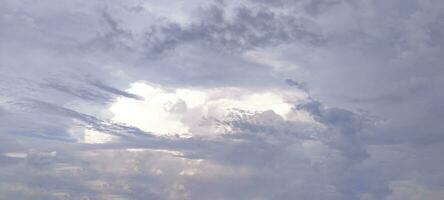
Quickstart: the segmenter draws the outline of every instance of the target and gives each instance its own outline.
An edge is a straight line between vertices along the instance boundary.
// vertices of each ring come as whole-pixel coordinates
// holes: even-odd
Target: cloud
[[[337,0],[267,1],[263,0],[182,2],[178,1],[72,1],[61,4],[52,0],[32,2],[6,0],[0,7],[0,163],[0,193],[7,199],[330,199],[438,199],[443,196],[443,173],[442,100],[443,72],[442,67],[443,4],[435,1],[352,1]]]
[[[142,96],[145,100],[139,101],[123,97],[118,99],[111,105],[109,109],[114,115],[112,120],[136,126],[152,133],[166,135],[176,134],[183,135],[205,135],[210,136],[216,134],[225,133],[224,129],[228,128],[219,122],[225,118],[229,118],[230,113],[234,110],[246,111],[253,114],[259,112],[270,111],[285,119],[290,117],[290,112],[293,105],[299,99],[305,98],[305,94],[296,92],[266,91],[250,91],[242,88],[226,87],[208,89],[190,88],[165,88],[161,86],[142,82],[138,82],[131,85],[128,91]],[[295,116],[291,119],[302,121],[307,119],[298,119]]]

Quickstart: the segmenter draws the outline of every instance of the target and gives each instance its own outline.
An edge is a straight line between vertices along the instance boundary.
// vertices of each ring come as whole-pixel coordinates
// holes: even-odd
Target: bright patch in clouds
[[[103,133],[98,131],[87,129],[86,129],[84,133],[84,143],[93,144],[100,144],[109,142],[113,140],[113,138],[111,135]]]
[[[137,127],[145,131],[158,135],[178,135],[187,137],[198,134],[222,133],[211,122],[211,120],[225,120],[233,110],[241,110],[250,113],[255,113],[267,111],[272,111],[284,119],[288,118],[294,104],[299,100],[305,98],[305,94],[294,91],[255,91],[239,88],[225,87],[208,89],[190,88],[170,88],[143,82],[136,82],[126,91],[138,95],[144,98],[144,100],[137,100],[124,97],[119,97],[114,104],[110,107],[110,111],[114,114],[113,120],[122,123]]]

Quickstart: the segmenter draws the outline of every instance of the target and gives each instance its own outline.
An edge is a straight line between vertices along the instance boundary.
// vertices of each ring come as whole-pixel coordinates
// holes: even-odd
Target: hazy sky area
[[[444,1],[435,0],[130,0],[0,0],[0,200],[443,200],[444,195]]]

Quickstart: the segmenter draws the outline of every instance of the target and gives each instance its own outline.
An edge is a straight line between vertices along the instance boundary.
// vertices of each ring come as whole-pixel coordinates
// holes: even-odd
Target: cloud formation
[[[443,160],[441,153],[444,149],[442,87],[444,83],[443,57],[444,3],[429,0],[359,1],[337,0],[311,0],[291,1],[283,0],[149,1],[90,1],[76,0],[62,3],[52,0],[34,2],[6,0],[0,7],[0,199],[287,199],[388,199],[442,199],[444,194]]]

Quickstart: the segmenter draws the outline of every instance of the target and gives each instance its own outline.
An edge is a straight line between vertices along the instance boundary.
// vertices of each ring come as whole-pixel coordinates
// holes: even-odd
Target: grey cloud
[[[186,25],[183,25],[173,21],[169,21],[163,24],[155,24],[148,27],[147,31],[142,34],[142,40],[136,38],[131,29],[125,29],[119,26],[119,22],[110,15],[108,11],[104,11],[103,17],[110,28],[109,32],[93,40],[91,45],[98,42],[103,41],[106,48],[120,48],[130,50],[144,54],[151,58],[161,53],[170,51],[181,45],[191,43],[206,46],[210,48],[231,52],[239,52],[264,46],[276,45],[296,40],[308,43],[321,43],[324,37],[317,31],[317,27],[309,18],[301,17],[297,17],[272,11],[266,7],[261,7],[255,8],[244,6],[239,6],[232,8],[227,8],[226,4],[222,3],[214,3],[207,6],[202,6],[199,11],[199,19]],[[136,44],[138,42],[144,45],[142,48]],[[229,13],[227,9],[232,9]]]
[[[110,93],[117,95],[122,96],[129,98],[132,98],[138,100],[142,100],[142,97],[141,97],[137,95],[132,94],[118,89],[104,84],[100,82],[93,82],[92,85],[97,87],[98,88]]]
[[[42,85],[43,88],[50,88],[63,93],[85,100],[100,103],[108,103],[112,101],[113,97],[117,96],[121,96],[138,100],[142,100],[142,98],[138,96],[118,89],[108,85],[106,85],[99,81],[89,81],[90,83],[81,85],[74,83],[76,86],[73,85],[73,83],[63,83],[63,81],[56,80],[58,81],[48,81],[48,83]]]
[[[331,127],[330,131],[335,132],[337,131],[338,135],[336,136],[326,136],[326,138],[331,138],[333,141],[326,141],[327,143],[332,145],[344,151],[347,155],[354,159],[360,160],[364,160],[369,156],[366,150],[366,146],[361,140],[362,135],[364,134],[365,129],[371,127],[371,125],[375,123],[371,117],[367,116],[358,115],[354,113],[344,109],[334,108],[326,108],[319,102],[314,100],[310,102],[303,104],[297,106],[296,109],[306,110],[312,114],[316,120]]]
[[[202,21],[197,22],[183,28],[177,25],[172,25],[160,29],[162,34],[165,34],[168,40],[157,42],[150,42],[158,52],[160,46],[170,47],[176,43],[195,41],[202,41],[204,45],[209,45],[212,47],[221,48],[221,50],[238,51],[246,50],[267,45],[276,45],[287,41],[298,40],[309,42],[317,42],[323,38],[313,30],[313,24],[309,19],[293,17],[275,13],[265,8],[255,10],[245,7],[239,7],[234,9],[232,16],[226,16],[227,14],[221,6],[214,5],[207,8],[203,8]],[[148,41],[154,40],[148,37]],[[153,41],[159,41],[157,38]]]
[[[290,86],[294,86],[301,90],[306,91],[304,92],[309,92],[309,90],[308,86],[306,82],[300,82],[290,79],[285,79],[285,83]]]
[[[388,199],[398,194],[393,188],[396,181],[414,181],[423,188],[444,191],[441,151],[443,146],[442,59],[443,3],[435,1],[335,1],[326,0],[278,1],[253,0],[241,2],[220,1],[194,7],[186,24],[167,17],[151,3],[149,12],[142,2],[126,2],[72,1],[61,4],[54,1],[27,2],[5,1],[0,7],[0,186],[0,192],[7,199],[291,199]],[[194,86],[205,88],[221,86],[247,87],[253,90],[282,89],[285,83],[310,96],[307,101],[294,105],[293,112],[304,112],[316,125],[285,120],[271,111],[256,113],[233,112],[229,118],[216,122],[232,130],[231,134],[208,138],[157,137],[134,127],[113,122],[108,116],[98,116],[117,96],[138,100],[142,98],[123,90],[139,79],[167,85]],[[79,144],[68,131],[74,125],[111,134],[122,139],[110,144]],[[243,53],[251,50],[273,54],[274,58],[294,65],[278,68],[244,59]],[[128,148],[149,148],[144,151],[129,151]],[[26,158],[15,157],[17,152],[26,154]],[[422,199],[428,199],[425,193],[420,193]]]
[[[341,173],[344,169],[335,165],[349,166],[347,159],[341,161],[342,153],[329,153],[329,157],[322,158],[318,163],[311,161],[304,152],[301,142],[307,140],[300,137],[296,137],[288,131],[298,132],[297,127],[288,129],[283,121],[277,115],[266,112],[241,121],[234,119],[235,124],[230,125],[237,127],[237,132],[245,136],[255,134],[256,139],[250,137],[241,137],[245,142],[236,142],[236,138],[221,138],[214,142],[198,139],[185,139],[152,143],[161,149],[165,148],[191,152],[190,156],[184,156],[188,163],[199,162],[199,158],[211,163],[208,167],[222,167],[221,178],[215,179],[210,177],[206,178],[207,174],[199,166],[191,167],[198,171],[196,177],[183,177],[176,175],[182,172],[181,165],[186,169],[188,165],[177,159],[165,157],[160,154],[154,153],[150,156],[145,153],[126,153],[116,149],[100,150],[77,151],[61,150],[56,153],[35,152],[28,155],[32,161],[26,164],[34,170],[41,170],[34,165],[46,165],[48,172],[53,175],[50,181],[45,181],[45,187],[55,191],[63,191],[71,195],[76,195],[80,194],[94,198],[99,195],[95,190],[130,198],[141,198],[146,195],[162,199],[177,192],[186,194],[186,198],[208,198],[212,196],[216,198],[235,198],[248,199],[258,197],[263,198],[314,197],[334,199],[355,198],[358,193],[365,188],[348,189],[347,193],[341,192],[341,187],[347,188],[353,183],[345,179],[336,179],[340,176],[353,176],[353,174]],[[80,180],[67,182],[63,181],[65,177],[76,171],[74,166],[80,166]],[[152,187],[157,188],[166,183],[171,183],[165,188],[172,188],[171,191],[156,190],[152,191],[140,191],[139,187]],[[165,176],[175,177],[183,187],[188,189],[183,191],[174,189],[173,179],[165,179]],[[139,144],[139,148],[145,145],[152,146],[146,141],[140,141],[122,146],[126,148]],[[99,181],[98,190],[87,186],[88,179]],[[100,155],[102,157],[87,165],[77,165],[85,159],[93,159]],[[316,174],[319,169],[329,170],[324,173],[338,175],[323,177]],[[22,178],[31,187],[37,181],[44,181],[36,176],[32,181]],[[152,166],[157,166],[163,171],[161,175],[152,174]],[[246,174],[244,178],[236,178],[239,168],[244,168]],[[111,163],[112,168],[103,167],[100,163],[109,164],[117,159],[123,164]],[[143,181],[126,175],[127,173],[143,177]],[[112,182],[110,177],[120,177],[121,182]],[[306,184],[315,189],[311,190],[303,189]],[[65,159],[69,156],[73,156],[80,160]],[[328,184],[333,184],[337,186],[328,190]],[[93,151],[100,154],[84,154],[89,151]],[[92,174],[108,174],[105,176],[96,176]],[[177,164],[168,167],[169,162]],[[299,182],[308,178],[309,182]],[[235,184],[225,185],[235,180]],[[129,187],[125,192],[121,187]],[[153,156],[163,159],[157,161]],[[302,188],[290,190],[290,187]],[[48,160],[51,156],[56,161]],[[139,191],[144,195],[138,197]],[[272,121],[268,120],[273,118],[278,118]],[[343,150],[352,152],[355,150]],[[61,166],[67,166],[66,170]],[[262,188],[259,192],[256,188]],[[118,156],[122,154],[127,156]]]
[[[115,135],[124,137],[137,135],[138,136],[145,136],[150,133],[146,133],[137,128],[127,126],[112,122],[113,121],[104,120],[66,108],[45,102],[40,101],[31,99],[23,100],[24,104],[24,107],[28,107],[30,110],[34,110],[38,112],[43,112],[46,114],[52,114],[58,117],[66,117],[70,119],[76,119],[81,121],[85,123],[86,127],[88,127],[96,130]]]
[[[49,84],[48,82],[48,87],[58,91],[61,92],[66,93],[73,96],[86,100],[88,100],[98,102],[103,102],[107,101],[111,99],[111,96],[108,95],[97,91],[92,91],[88,88],[89,89],[80,89],[74,88],[54,82],[50,82]]]

